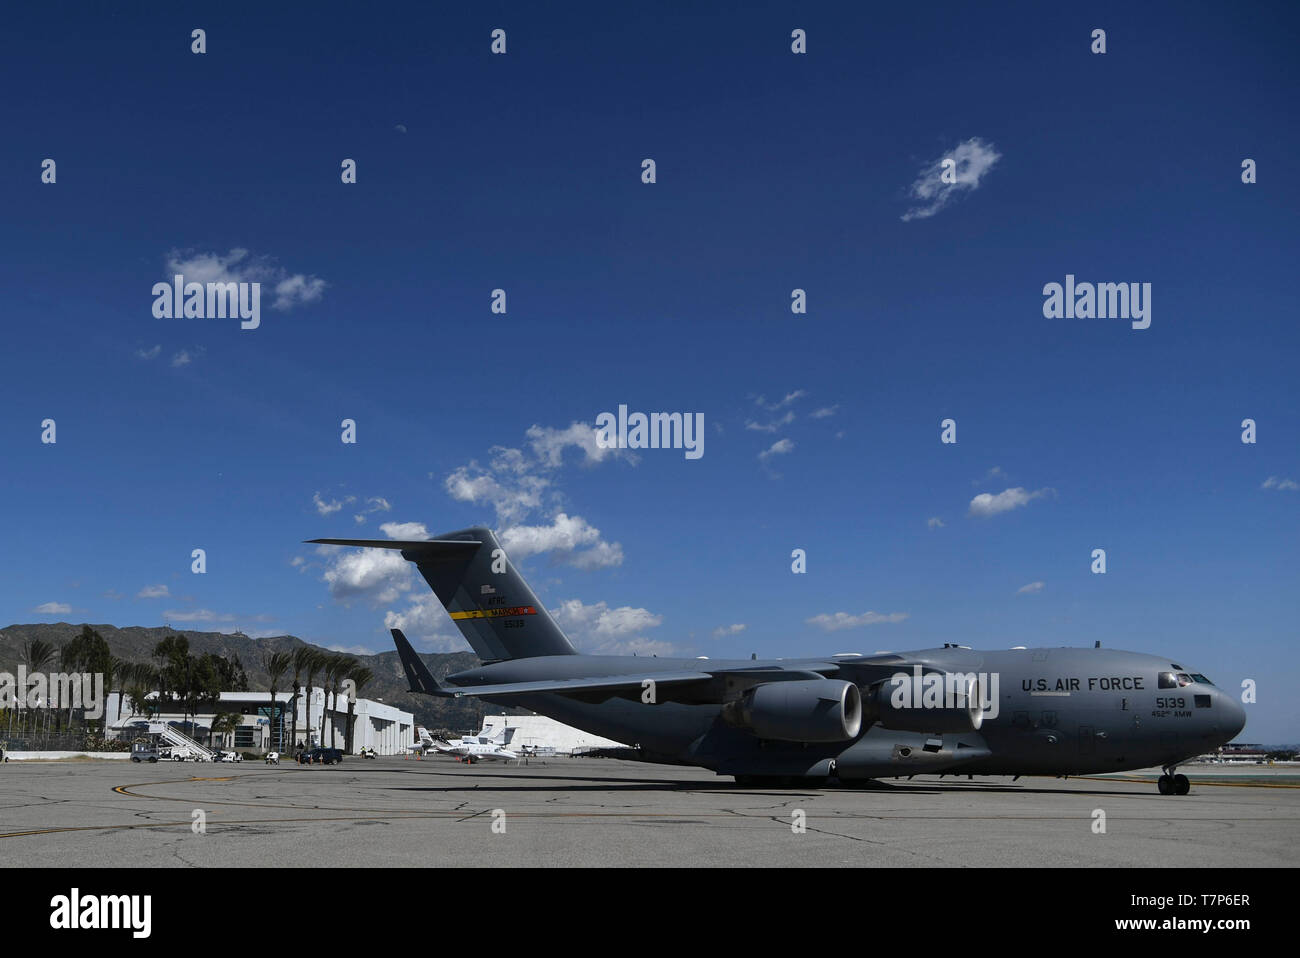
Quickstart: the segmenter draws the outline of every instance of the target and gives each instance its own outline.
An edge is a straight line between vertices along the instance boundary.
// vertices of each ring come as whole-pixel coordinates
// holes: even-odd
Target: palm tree
[[[338,654],[330,657],[326,669],[326,673],[328,681],[328,694],[332,697],[333,703],[330,707],[331,711],[337,713],[337,694],[339,685],[345,674],[358,664],[356,660],[344,654]],[[333,748],[335,744],[336,722],[331,719],[330,734],[330,747]],[[324,726],[322,721],[322,741],[324,736]]]
[[[296,749],[297,741],[296,737],[298,720],[298,701],[302,689],[301,680],[302,674],[307,668],[310,659],[315,651],[306,646],[301,646],[293,652],[293,710],[290,743],[292,748]]]
[[[242,715],[234,710],[221,713],[215,717],[212,723],[212,730],[214,735],[219,734],[226,736],[226,745],[230,746],[234,734],[240,726]]]
[[[67,673],[78,673],[82,671],[90,655],[90,642],[92,631],[88,625],[83,625],[82,632],[60,648],[59,653],[59,666],[61,671]],[[70,730],[72,722],[72,701],[70,696],[67,705],[67,724]]]
[[[53,658],[57,648],[50,643],[36,638],[24,644],[23,652],[29,672],[36,672],[43,671]]]
[[[355,664],[346,675],[354,682],[355,697],[359,697],[363,687],[374,679],[374,671],[367,667],[359,664]],[[350,755],[353,750],[353,741],[355,706],[355,700],[350,698],[348,710],[348,721],[345,749]]]
[[[44,671],[54,658],[57,648],[51,643],[38,639],[33,639],[24,644],[23,653],[29,674]],[[22,689],[23,694],[20,704],[24,704],[26,689]]]
[[[310,707],[312,698],[313,684],[312,680],[316,673],[324,669],[326,658],[325,654],[316,649],[309,649],[304,660],[304,668],[306,675],[306,722],[308,745],[310,745],[311,729]]]
[[[148,663],[129,663],[122,667],[123,673],[122,682],[132,713],[150,717],[155,708],[148,698],[149,693],[158,688],[159,681],[156,669]]]
[[[110,652],[105,651],[99,662],[104,678],[104,689],[106,693],[111,695],[114,690],[114,685],[127,667],[127,663],[114,657]],[[107,702],[104,702],[101,729],[101,737],[107,737]],[[117,719],[120,719],[121,711],[121,694],[117,700]]]
[[[275,752],[283,750],[282,718],[279,726],[276,725],[276,694],[280,687],[280,683],[285,673],[292,666],[292,656],[287,652],[275,652],[263,657],[263,665],[269,676],[269,686],[272,704],[270,715],[272,733],[276,738]]]
[[[158,662],[156,673],[160,709],[167,701],[167,684],[168,676],[167,672],[176,643],[177,636],[166,636],[155,645],[152,655]]]

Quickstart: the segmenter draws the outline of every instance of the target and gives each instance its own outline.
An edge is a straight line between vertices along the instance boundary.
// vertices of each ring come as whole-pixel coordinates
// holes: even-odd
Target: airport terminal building
[[[270,692],[221,692],[218,704],[202,706],[189,718],[179,704],[169,704],[164,711],[147,717],[134,712],[121,693],[113,692],[105,698],[110,736],[130,738],[147,731],[150,721],[182,726],[191,717],[195,728],[191,737],[206,745],[212,743],[211,726],[219,713],[238,713],[241,719],[232,736],[219,733],[214,743],[237,750],[276,751],[291,755],[297,747],[331,746],[346,748],[350,706],[344,695],[338,696],[337,708],[331,695],[327,709],[325,689],[317,687],[300,691],[296,704],[296,743],[290,739],[294,732],[295,703],[291,690],[275,695],[274,716]],[[362,748],[372,749],[381,755],[399,755],[414,738],[414,715],[376,700],[358,698],[351,710],[352,731],[351,754],[358,754]],[[153,691],[148,698],[155,702],[159,693]]]

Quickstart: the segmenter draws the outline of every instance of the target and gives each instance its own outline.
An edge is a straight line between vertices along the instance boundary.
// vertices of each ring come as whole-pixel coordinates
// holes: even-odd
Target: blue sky
[[[586,650],[721,656],[796,655],[934,646],[1103,645],[1170,655],[1227,686],[1259,682],[1246,739],[1296,741],[1300,422],[1296,383],[1297,144],[1295,7],[1210,5],[886,9],[866,6],[562,4],[366,9],[133,8],[12,12],[0,46],[5,323],[2,620],[160,625],[294,635],[337,648],[384,650],[394,621],[427,650],[461,647],[450,623],[407,568],[301,545],[308,537],[385,536],[384,523],[420,523],[432,534],[485,521],[509,541],[535,589]],[[175,263],[263,281],[261,327],[242,331],[233,319],[156,319],[151,291]],[[706,452],[595,450],[589,427],[622,402],[633,411],[703,412]],[[1082,281],[1151,283],[1151,324],[1043,317],[1043,286]],[[936,184],[938,163],[964,149],[973,160],[956,187]],[[957,444],[940,444],[940,420],[957,420]],[[190,574],[191,549],[207,550],[208,573]],[[358,443],[340,443],[342,419],[357,420]],[[192,28],[207,30],[207,53],[190,53]],[[807,30],[807,55],[790,52],[793,28]],[[495,27],[507,30],[507,54],[488,51]],[[807,315],[790,312],[792,289],[807,291]],[[1107,574],[1089,572],[1094,548],[1107,550]],[[339,182],[343,158],[357,161],[357,183]],[[39,442],[44,418],[57,421],[57,444]],[[1095,27],[1107,30],[1107,53],[1089,52]],[[807,574],[790,572],[794,548],[807,550]],[[489,311],[494,288],[507,291],[506,315]],[[1258,443],[1239,441],[1246,417],[1258,422]],[[42,159],[57,161],[56,183],[40,182]],[[1258,183],[1240,182],[1246,157],[1258,163]],[[641,183],[644,158],[656,160],[657,183]],[[977,495],[1011,508],[981,516]]]

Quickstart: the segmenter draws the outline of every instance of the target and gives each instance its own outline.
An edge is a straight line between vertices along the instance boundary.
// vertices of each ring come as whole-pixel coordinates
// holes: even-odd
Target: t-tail
[[[527,657],[577,654],[573,646],[508,559],[492,531],[484,527],[476,527],[425,540],[315,539],[312,543],[400,550],[403,557],[416,566],[476,654],[486,663]]]

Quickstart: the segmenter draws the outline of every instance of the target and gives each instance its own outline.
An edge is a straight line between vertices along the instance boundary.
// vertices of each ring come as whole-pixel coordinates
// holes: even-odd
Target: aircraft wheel
[[[1177,795],[1188,795],[1190,788],[1190,783],[1188,778],[1182,774],[1178,774],[1173,777],[1173,792]]]
[[[1161,775],[1158,780],[1158,790],[1161,795],[1168,795],[1173,794],[1173,782],[1170,776],[1166,775]]]

